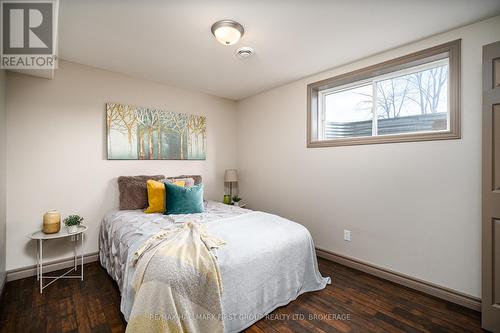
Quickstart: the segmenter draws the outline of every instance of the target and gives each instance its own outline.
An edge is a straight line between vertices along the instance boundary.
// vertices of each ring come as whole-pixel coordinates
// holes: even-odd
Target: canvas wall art
[[[128,105],[112,103],[106,103],[107,129],[107,158],[113,160],[202,160],[206,159],[206,117]]]

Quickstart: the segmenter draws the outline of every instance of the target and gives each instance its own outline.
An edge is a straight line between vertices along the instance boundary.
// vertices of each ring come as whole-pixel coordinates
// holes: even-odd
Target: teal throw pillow
[[[204,211],[203,196],[203,184],[200,184],[189,187],[183,187],[166,182],[165,184],[166,196],[166,204],[165,215],[176,214],[185,214],[200,213]]]

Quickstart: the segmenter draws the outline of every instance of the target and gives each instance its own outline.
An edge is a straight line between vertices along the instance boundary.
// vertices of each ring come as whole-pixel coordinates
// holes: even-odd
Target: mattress
[[[275,215],[244,209],[210,201],[206,203],[204,213],[177,215],[146,214],[139,210],[110,212],[102,221],[100,233],[100,263],[117,283],[122,294],[121,311],[127,321],[133,302],[130,284],[135,270],[129,264],[132,255],[149,237],[175,224],[191,221],[205,224],[210,233],[226,241],[226,245],[217,250],[217,255],[223,287],[222,304],[225,332],[238,332],[248,327],[278,307],[289,303],[302,293],[323,289],[331,279],[322,277],[318,270],[313,241],[307,229],[301,225]]]

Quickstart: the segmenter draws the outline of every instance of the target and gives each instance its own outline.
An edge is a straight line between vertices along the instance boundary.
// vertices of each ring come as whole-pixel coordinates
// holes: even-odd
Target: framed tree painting
[[[107,158],[111,160],[206,160],[206,117],[128,105],[112,103],[106,103],[107,145]]]

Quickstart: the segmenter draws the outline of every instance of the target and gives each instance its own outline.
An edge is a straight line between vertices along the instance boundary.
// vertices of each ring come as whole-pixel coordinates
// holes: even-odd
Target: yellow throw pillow
[[[165,186],[163,182],[152,180],[147,180],[147,184],[148,202],[149,206],[145,211],[145,213],[164,213],[165,209]]]
[[[148,206],[144,213],[164,213],[165,209],[165,183],[153,180],[147,180]],[[185,181],[174,181],[173,184],[178,186],[185,187]]]

